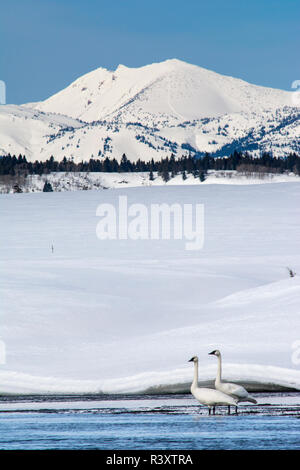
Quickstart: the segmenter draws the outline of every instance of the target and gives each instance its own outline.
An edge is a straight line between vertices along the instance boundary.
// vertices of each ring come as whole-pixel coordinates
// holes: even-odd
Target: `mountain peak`
[[[122,116],[123,120],[131,120],[134,115],[136,120],[140,120],[144,114],[153,116],[154,120],[169,116],[178,120],[183,121],[217,116],[236,112],[278,107],[290,104],[290,93],[278,90],[255,86],[241,80],[219,74],[215,72],[188,63],[176,58],[172,58],[164,61],[135,68],[131,68],[121,64],[112,72],[104,68],[99,68],[79,78],[65,89],[36,106],[40,111],[60,113],[89,122],[111,118],[115,115]]]
[[[164,63],[166,64],[177,65],[181,66],[179,65],[190,65],[190,64],[182,60],[175,58],[171,58],[173,59],[167,59],[159,63],[164,64]]]
[[[123,64],[119,64],[115,70],[115,72],[125,70],[131,69]]]

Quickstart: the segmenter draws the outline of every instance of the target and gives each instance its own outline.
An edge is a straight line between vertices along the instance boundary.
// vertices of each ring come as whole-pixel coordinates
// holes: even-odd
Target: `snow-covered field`
[[[242,172],[232,171],[221,171],[209,170],[204,181],[202,182],[191,174],[186,174],[186,178],[184,181],[180,173],[166,182],[154,171],[154,180],[150,180],[149,176],[149,172],[110,173],[100,172],[54,172],[49,174],[37,175],[29,175],[18,184],[24,192],[42,192],[45,182],[50,183],[54,191],[66,191],[89,190],[153,186],[191,185],[214,184],[233,184],[240,185],[291,182],[300,182],[300,177],[293,173],[278,174],[272,173],[257,173],[247,174]],[[13,185],[19,181],[14,179],[8,184],[0,181],[0,194],[13,193]]]
[[[0,393],[122,393],[187,390],[193,375],[192,365],[187,362],[196,353],[199,357],[200,379],[206,383],[215,376],[217,363],[214,357],[208,356],[208,352],[217,348],[223,352],[223,375],[227,378],[270,389],[275,385],[300,389],[300,366],[297,362],[300,337],[300,276],[289,277],[287,266],[300,274],[300,184],[295,182],[286,183],[241,185],[206,184],[182,186],[165,186],[113,189],[109,191],[89,191],[1,195],[0,255],[1,259],[1,300],[0,339],[6,346],[6,362],[0,366]],[[100,240],[96,237],[97,207],[100,203],[117,204],[119,195],[128,195],[128,203],[202,203],[205,207],[205,247],[198,251],[186,251],[184,240]]]

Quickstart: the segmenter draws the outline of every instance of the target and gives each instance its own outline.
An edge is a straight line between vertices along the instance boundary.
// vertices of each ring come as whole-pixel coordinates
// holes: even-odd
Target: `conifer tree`
[[[46,181],[43,188],[43,192],[53,192],[53,190],[52,185],[48,182]]]

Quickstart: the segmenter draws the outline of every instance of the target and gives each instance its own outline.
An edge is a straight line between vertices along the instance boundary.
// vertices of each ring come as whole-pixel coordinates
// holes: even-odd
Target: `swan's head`
[[[196,356],[192,357],[188,362],[195,362],[193,363],[198,362],[198,357]]]
[[[215,350],[211,352],[210,351],[209,355],[214,355],[218,357],[221,355],[220,351],[219,350]]]

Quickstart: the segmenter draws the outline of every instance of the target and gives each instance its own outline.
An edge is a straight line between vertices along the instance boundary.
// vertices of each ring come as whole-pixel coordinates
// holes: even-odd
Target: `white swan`
[[[198,357],[194,356],[187,362],[194,362],[194,376],[192,384],[190,389],[193,396],[202,404],[208,406],[210,416],[211,412],[211,408],[213,408],[213,414],[215,414],[215,406],[220,405],[228,405],[228,414],[230,414],[230,405],[236,406],[238,400],[220,391],[214,389],[206,388],[202,388],[198,387]]]
[[[244,387],[233,383],[223,382],[221,377],[222,371],[222,359],[221,354],[219,350],[215,350],[211,352],[210,351],[209,355],[215,355],[218,359],[218,367],[217,374],[215,382],[215,388],[220,391],[227,394],[234,398],[236,398],[238,403],[241,402],[251,402],[256,404],[257,402],[248,392]],[[237,406],[236,411],[237,413]]]

